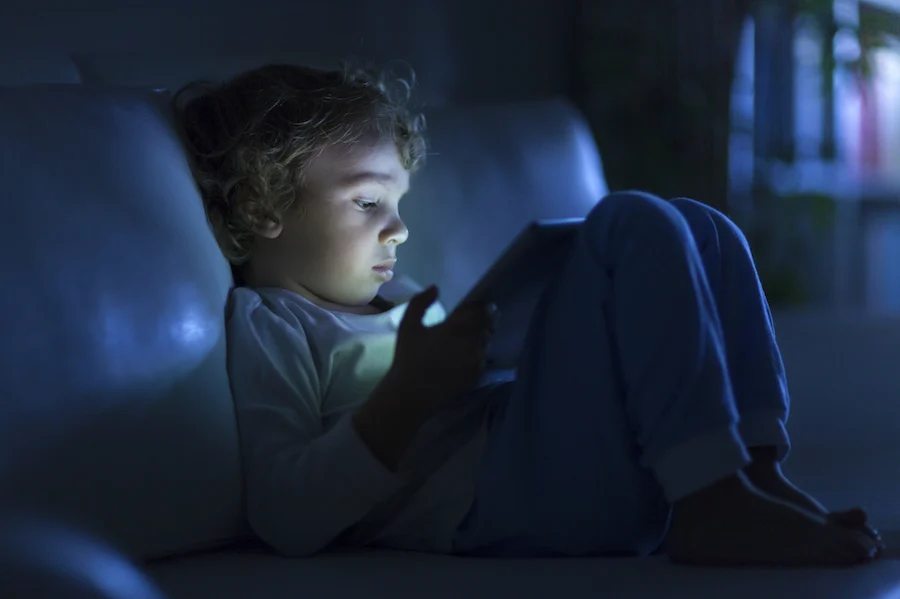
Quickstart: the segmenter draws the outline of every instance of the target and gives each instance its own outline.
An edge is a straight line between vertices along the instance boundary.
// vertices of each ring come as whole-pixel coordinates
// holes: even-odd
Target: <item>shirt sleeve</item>
[[[276,549],[287,555],[309,556],[323,549],[345,530],[357,523],[378,503],[388,498],[403,486],[403,479],[390,471],[376,458],[358,434],[349,414],[325,432],[320,411],[322,390],[310,346],[302,329],[291,325],[256,301],[256,306],[234,306],[228,324],[228,366],[236,408],[244,472],[248,519],[256,534]]]

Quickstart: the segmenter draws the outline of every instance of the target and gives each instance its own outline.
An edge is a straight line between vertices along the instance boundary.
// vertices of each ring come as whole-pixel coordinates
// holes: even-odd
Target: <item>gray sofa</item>
[[[219,598],[374,597],[775,597],[868,598],[900,596],[900,563],[891,557],[854,569],[794,571],[693,569],[670,566],[665,559],[486,560],[380,551],[343,552],[303,560],[279,558],[253,542],[242,512],[242,486],[234,415],[225,368],[223,309],[232,278],[211,236],[181,148],[170,124],[166,95],[147,90],[71,84],[0,88],[0,174],[4,183],[0,262],[6,283],[0,319],[4,400],[0,406],[0,489],[7,504],[29,508],[29,520],[10,515],[0,523],[0,587],[22,584],[20,596]],[[606,192],[597,149],[580,115],[562,99],[429,112],[433,148],[429,166],[416,178],[403,210],[412,235],[402,250],[402,273],[416,282],[439,282],[451,306],[524,224],[534,218],[583,215]],[[845,314],[779,313],[776,319],[795,399],[792,421],[795,449],[786,466],[793,476],[834,508],[862,504],[889,540],[900,530],[899,458],[900,320]],[[24,588],[38,579],[45,589],[29,596]]]

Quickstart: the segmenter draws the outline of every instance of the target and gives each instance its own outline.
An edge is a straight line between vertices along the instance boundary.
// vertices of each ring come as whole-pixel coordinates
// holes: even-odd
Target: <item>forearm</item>
[[[441,398],[434,396],[442,391],[431,389],[423,382],[412,381],[393,372],[389,372],[374,390],[367,402],[363,404],[353,416],[353,422],[360,437],[380,462],[390,471],[395,472],[399,462],[422,426],[434,411],[434,406],[442,404]]]

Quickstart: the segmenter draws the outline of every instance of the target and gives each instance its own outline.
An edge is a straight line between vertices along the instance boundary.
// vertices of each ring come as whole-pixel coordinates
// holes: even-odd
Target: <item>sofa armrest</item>
[[[57,599],[166,599],[160,590],[125,556],[92,535],[53,519],[15,510],[7,510],[0,514],[0,586],[4,596],[20,599],[43,599],[49,597]]]

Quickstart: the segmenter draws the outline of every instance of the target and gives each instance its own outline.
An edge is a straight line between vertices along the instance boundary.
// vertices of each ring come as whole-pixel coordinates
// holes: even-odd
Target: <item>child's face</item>
[[[375,145],[361,144],[328,148],[310,161],[306,174],[306,183],[299,207],[284,218],[281,225],[260,232],[251,262],[252,270],[273,284],[292,290],[327,308],[352,309],[366,306],[376,296],[381,285],[393,276],[392,269],[398,246],[407,239],[408,232],[399,215],[398,205],[409,186],[409,174],[402,164],[395,144],[391,141]]]

